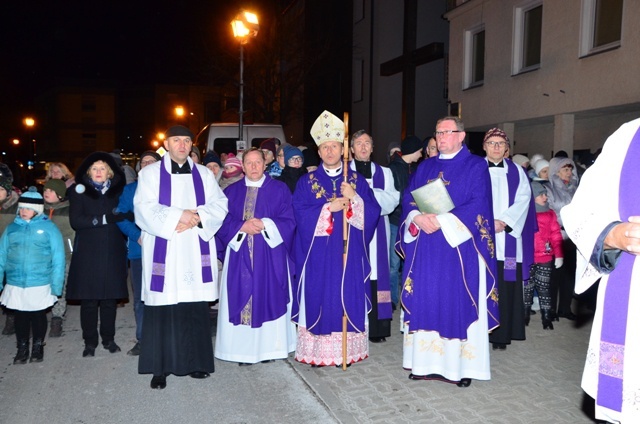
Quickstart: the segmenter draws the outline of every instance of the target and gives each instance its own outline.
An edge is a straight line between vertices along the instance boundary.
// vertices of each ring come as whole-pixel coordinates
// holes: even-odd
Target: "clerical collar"
[[[495,167],[504,168],[504,160],[502,160],[498,163],[494,163],[488,159],[487,160],[489,169],[490,168]]]
[[[176,162],[172,160],[171,161],[171,174],[191,174],[191,169],[188,160],[181,166]]]
[[[322,166],[329,177],[333,177],[341,175],[342,171],[342,165],[339,167],[335,169],[327,169],[323,164]]]
[[[460,151],[464,150],[462,148],[461,149],[454,153],[448,154],[440,153],[439,155],[439,159],[446,159],[444,160],[453,159]]]
[[[260,180],[256,181],[252,181],[248,179],[249,178],[245,176],[245,183],[247,187],[261,187],[263,184],[266,178],[264,174],[263,174]]]
[[[371,167],[372,162],[370,161],[360,161],[356,159],[354,159],[355,167],[356,171],[362,175],[366,178],[372,178],[372,165]]]

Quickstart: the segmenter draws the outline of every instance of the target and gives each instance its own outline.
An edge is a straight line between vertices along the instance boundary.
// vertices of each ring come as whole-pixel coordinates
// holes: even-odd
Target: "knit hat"
[[[270,150],[273,154],[275,158],[276,155],[276,145],[275,140],[274,138],[270,138],[265,140],[261,143],[259,148],[262,150]]]
[[[181,125],[177,125],[170,127],[165,133],[165,138],[167,138],[175,136],[186,136],[190,137],[192,141],[194,140],[194,136],[192,132],[187,128]]]
[[[522,167],[524,167],[524,164],[528,162],[530,163],[530,161],[528,157],[524,155],[520,154],[517,154],[512,157],[512,161]]]
[[[483,142],[484,144],[489,138],[494,137],[499,137],[504,139],[507,143],[508,144],[510,143],[509,139],[506,133],[502,130],[498,128],[491,128],[491,129],[487,131],[484,137]]]
[[[532,156],[530,160],[530,166],[534,168],[535,168],[536,161],[537,162],[542,159],[544,159],[544,156],[541,154],[537,153],[533,155]]]
[[[212,150],[209,150],[205,155],[202,162],[205,166],[210,163],[214,162],[218,164],[222,168],[222,164],[220,159],[216,152]]]
[[[422,141],[416,136],[412,135],[406,137],[401,143],[401,151],[402,155],[406,155],[411,154],[422,149],[423,145]]]
[[[539,176],[541,170],[545,169],[543,168],[548,168],[550,164],[549,163],[547,160],[543,159],[539,159],[538,162],[537,160],[534,167],[536,175]]]
[[[12,180],[8,177],[4,176],[0,176],[0,188],[2,188],[6,190],[7,194],[11,193],[12,189]]]
[[[305,167],[318,166],[319,166],[320,160],[317,150],[312,148],[308,148],[302,151],[303,157],[303,164],[304,162]]]
[[[154,158],[156,161],[160,161],[161,160],[161,156],[156,152],[152,150],[147,150],[140,155],[140,161],[142,161],[146,156],[150,156]]]
[[[236,156],[231,153],[230,152],[224,166],[223,177],[226,178],[231,178],[241,174],[242,172],[242,162]],[[231,167],[231,170],[227,170],[227,167]]]
[[[345,126],[342,120],[341,120],[336,116],[325,110],[316,120],[311,128],[310,133],[315,142],[318,146],[324,142],[333,141],[343,143],[344,139]]]
[[[304,163],[304,157],[302,151],[296,147],[295,146],[287,145],[284,150],[285,160],[285,164],[287,164],[289,160],[290,159],[297,156],[301,157],[303,160],[303,165]]]
[[[53,190],[60,199],[64,199],[66,195],[66,191],[67,189],[66,185],[64,181],[59,179],[51,179],[46,181],[44,185],[44,190],[49,189]]]
[[[541,183],[537,181],[533,181],[532,183],[531,181],[531,186],[533,193],[534,198],[537,197],[542,194],[546,194],[547,190],[545,186]]]
[[[34,210],[38,214],[43,213],[44,206],[44,200],[41,194],[37,192],[36,187],[32,186],[25,192],[20,196],[18,206],[18,211],[22,208]]]

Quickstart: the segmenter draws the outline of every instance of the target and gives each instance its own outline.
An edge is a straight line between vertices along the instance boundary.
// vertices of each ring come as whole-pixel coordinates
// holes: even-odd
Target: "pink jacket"
[[[534,238],[534,263],[544,263],[552,261],[555,258],[563,258],[562,243],[562,236],[555,212],[551,210],[536,213],[539,229]]]

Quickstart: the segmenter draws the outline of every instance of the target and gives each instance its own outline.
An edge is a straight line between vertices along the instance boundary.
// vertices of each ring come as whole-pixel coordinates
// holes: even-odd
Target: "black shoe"
[[[83,357],[94,357],[95,355],[95,346],[93,346],[85,345],[85,347],[82,354]]]
[[[526,326],[528,326],[530,322],[530,315],[535,311],[532,311],[530,307],[525,307],[524,316],[525,327]]]
[[[545,330],[552,330],[554,329],[553,324],[553,322],[551,318],[551,312],[542,310],[541,313],[542,323],[544,331]]]
[[[136,342],[136,343],[127,353],[127,355],[132,356],[139,356],[141,351],[141,347],[140,342]]]
[[[241,362],[239,363],[238,364],[238,365],[243,367],[246,366],[250,366],[254,364]]]
[[[49,337],[61,337],[62,333],[62,323],[63,321],[61,317],[53,317],[51,321],[51,324],[49,333]]]
[[[507,345],[502,343],[493,343],[492,346],[493,350],[505,350],[507,349]]]
[[[111,340],[111,341],[104,343],[103,344],[104,349],[108,350],[110,353],[114,353],[122,351],[121,350],[121,348],[114,342],[116,341]]]
[[[577,316],[571,312],[566,312],[568,313],[559,313],[558,316],[569,320],[571,321],[575,321],[577,318]]]
[[[33,342],[32,350],[30,360],[30,362],[42,362],[43,360],[43,347],[45,343],[44,343],[42,339],[34,339]]]
[[[268,359],[270,360],[264,360],[260,362],[262,363],[272,363],[276,361],[272,359]]]
[[[370,342],[375,343],[379,343],[386,342],[386,338],[384,337],[370,337],[369,340]]]
[[[13,362],[15,364],[25,364],[29,358],[29,340],[19,340],[17,343],[18,350]]]
[[[336,364],[336,366],[335,364],[336,368],[342,368],[342,364]],[[348,368],[351,366],[351,363],[350,363],[345,366]]]
[[[460,387],[464,388],[469,387],[471,383],[471,379],[469,378],[462,378],[457,384],[458,387]]]
[[[538,313],[536,311],[532,309],[530,312],[530,315],[535,315]]]
[[[163,376],[153,376],[151,381],[149,386],[153,389],[162,389],[166,388],[166,378],[163,374]]]
[[[198,379],[204,379],[209,377],[211,375],[207,372],[197,371],[189,374],[191,378]]]

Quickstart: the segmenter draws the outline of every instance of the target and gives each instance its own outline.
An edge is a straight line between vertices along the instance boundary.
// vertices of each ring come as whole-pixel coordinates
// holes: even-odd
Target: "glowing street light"
[[[185,111],[184,107],[180,106],[176,106],[174,109],[174,111],[177,117],[181,118],[184,116],[185,112]]]
[[[156,136],[158,140],[160,140],[161,141],[165,139],[165,134],[161,132],[158,132]]]
[[[26,127],[31,128],[35,125],[35,121],[34,119],[30,117],[25,117],[23,121]]]
[[[12,142],[14,145],[18,145],[20,144],[20,140],[18,139],[13,139]]]
[[[244,60],[243,47],[251,38],[255,38],[259,32],[258,18],[256,14],[248,11],[241,11],[234,19],[231,23],[233,31],[234,37],[239,40],[240,48],[240,82],[239,87],[240,91],[239,96],[239,134],[238,141],[243,141],[243,91],[244,81],[243,76]],[[238,144],[242,144],[242,149],[245,147],[242,142]]]

